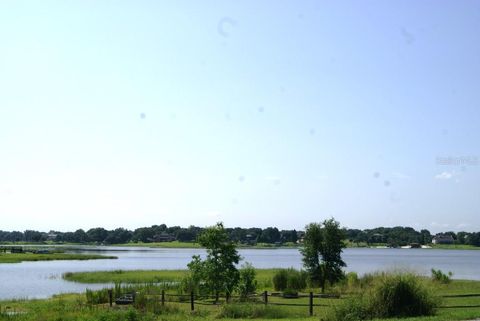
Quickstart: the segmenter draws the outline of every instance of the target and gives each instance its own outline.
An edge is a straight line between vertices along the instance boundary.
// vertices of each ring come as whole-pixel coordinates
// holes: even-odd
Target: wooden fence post
[[[113,296],[112,289],[108,289],[109,301],[109,306],[112,307],[113,301]]]
[[[230,298],[230,294],[228,291],[226,294],[226,303],[229,303]]]
[[[264,304],[267,305],[268,303],[268,292],[266,291],[265,290],[263,294],[264,298]]]
[[[309,301],[309,315],[312,316],[313,316],[313,292],[310,292]]]
[[[195,292],[191,291],[190,298],[191,307],[191,311],[194,311],[194,293]]]
[[[164,306],[165,304],[165,290],[162,290],[161,297],[161,305]]]

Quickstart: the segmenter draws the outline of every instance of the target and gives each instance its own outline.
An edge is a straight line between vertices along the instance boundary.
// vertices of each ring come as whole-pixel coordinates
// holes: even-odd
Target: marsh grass
[[[81,260],[104,259],[117,259],[117,257],[113,256],[98,255],[92,254],[84,254],[62,253],[36,254],[31,253],[0,253],[0,263],[18,263],[26,261],[41,261],[64,260]]]

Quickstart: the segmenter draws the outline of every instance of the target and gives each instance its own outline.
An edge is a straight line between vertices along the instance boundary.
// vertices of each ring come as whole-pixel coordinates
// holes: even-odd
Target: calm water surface
[[[62,261],[26,262],[15,264],[0,264],[0,299],[21,298],[45,298],[57,293],[82,292],[87,288],[93,289],[100,288],[106,285],[91,285],[69,282],[62,280],[62,274],[67,272],[107,270],[123,269],[128,270],[138,269],[142,270],[161,269],[185,269],[192,256],[197,254],[204,257],[205,251],[200,249],[160,249],[104,247],[98,248],[91,247],[77,250],[76,252],[94,253],[118,256],[117,260]],[[407,269],[426,275],[430,275],[430,269],[434,268],[454,272],[454,278],[480,280],[480,274],[478,268],[480,264],[480,251],[468,250],[401,249],[380,249],[359,248],[355,249],[346,249],[343,254],[343,258],[347,264],[347,271],[354,271],[361,274],[382,270]],[[290,267],[301,268],[301,255],[297,249],[243,249],[239,251],[244,260],[250,262],[257,268],[285,268]]]

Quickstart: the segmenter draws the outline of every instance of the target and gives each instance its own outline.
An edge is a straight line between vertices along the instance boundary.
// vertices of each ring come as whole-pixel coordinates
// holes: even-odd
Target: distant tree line
[[[362,230],[356,229],[346,229],[347,239],[353,243],[366,243],[367,245],[376,244],[385,244],[394,247],[408,245],[414,243],[421,244],[423,245],[432,243],[433,236],[428,230],[424,229],[417,231],[410,227],[378,227],[378,228]],[[449,231],[438,234],[451,235],[454,241],[454,244],[480,246],[480,232],[475,232],[471,233],[467,232],[457,232]]]
[[[142,242],[146,243],[176,240],[182,242],[194,242],[205,228],[193,226],[186,227],[174,226],[169,227],[164,224],[147,227],[143,227],[132,230],[120,228],[109,230],[99,227],[87,230],[79,229],[73,232],[61,232],[57,231],[43,232],[33,230],[19,231],[0,231],[0,242],[44,242],[49,241],[61,243],[82,243],[115,244]],[[425,229],[418,231],[410,227],[376,227],[378,228],[361,230],[357,229],[344,229],[347,240],[351,243],[360,245],[385,244],[391,246],[401,246],[414,243],[421,244],[430,244],[434,235]],[[303,240],[305,232],[294,230],[280,230],[276,227],[258,228],[246,228],[237,227],[225,229],[230,240],[238,243],[254,245],[259,243],[274,244],[296,243]],[[455,244],[462,244],[480,246],[480,232],[471,233],[467,232],[454,232],[450,231],[441,234],[451,235]]]

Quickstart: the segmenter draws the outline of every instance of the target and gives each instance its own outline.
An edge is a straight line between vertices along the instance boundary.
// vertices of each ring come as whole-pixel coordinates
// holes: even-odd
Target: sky
[[[275,226],[282,229],[302,229],[306,224],[334,217],[344,227],[365,229],[380,226],[406,226],[433,231],[480,231],[480,1],[449,0],[391,1],[146,1],[50,1],[0,1],[0,230],[54,230],[67,231],[97,227],[130,229],[157,224],[209,226],[221,220],[228,227]]]

